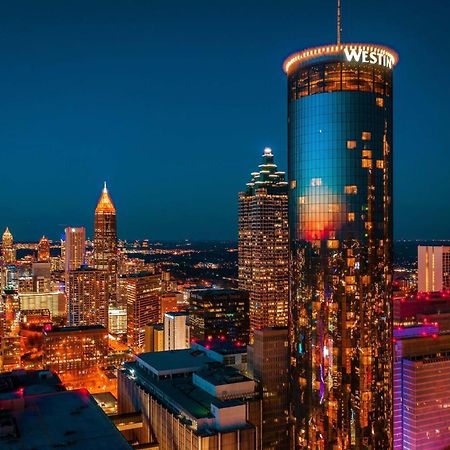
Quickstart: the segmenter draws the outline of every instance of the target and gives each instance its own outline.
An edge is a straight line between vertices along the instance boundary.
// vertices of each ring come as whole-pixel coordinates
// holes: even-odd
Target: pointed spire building
[[[107,272],[108,276],[108,298],[110,303],[116,303],[117,267],[117,233],[116,210],[107,189],[106,182],[95,210],[94,229],[94,268]]]
[[[5,231],[2,237],[2,252],[3,260],[5,265],[10,265],[16,263],[16,251],[14,245],[13,237],[8,227],[6,227]]]

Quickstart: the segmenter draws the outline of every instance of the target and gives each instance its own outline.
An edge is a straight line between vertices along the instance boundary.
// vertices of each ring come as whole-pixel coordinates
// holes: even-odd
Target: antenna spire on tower
[[[339,45],[341,42],[341,4],[340,0],[337,0],[337,44]]]

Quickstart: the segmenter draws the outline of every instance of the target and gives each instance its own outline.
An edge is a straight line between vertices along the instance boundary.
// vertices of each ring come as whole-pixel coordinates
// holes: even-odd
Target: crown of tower
[[[117,212],[107,190],[106,182],[105,180],[103,190],[95,210],[96,213],[100,212],[105,213],[113,213]]]
[[[12,237],[12,235],[8,227],[7,226],[3,234],[3,238],[8,237]]]
[[[287,183],[285,180],[285,173],[278,170],[277,166],[274,162],[274,156],[270,147],[265,147],[262,157],[262,164],[258,165],[260,171],[251,173],[252,179],[248,184],[247,182],[248,193],[253,193],[256,189],[263,188],[267,188],[275,191],[278,190],[282,191],[287,189]]]

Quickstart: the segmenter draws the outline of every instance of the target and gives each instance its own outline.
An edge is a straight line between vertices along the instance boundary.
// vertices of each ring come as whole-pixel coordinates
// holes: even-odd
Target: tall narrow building
[[[117,271],[117,235],[116,210],[108,192],[105,181],[103,190],[95,211],[94,230],[94,267],[99,270],[107,272],[108,282],[108,299],[109,303],[116,303]]]
[[[252,178],[247,185],[247,189],[239,194],[239,244],[238,248],[239,288],[249,291],[250,307],[250,341],[252,341],[255,330],[269,327],[282,326],[287,326],[288,318],[288,279],[289,275],[288,262],[289,251],[288,224],[288,185],[285,179],[285,173],[278,171],[271,149],[265,148],[258,171],[251,174]]]
[[[4,231],[2,238],[2,252],[3,260],[5,265],[10,265],[16,263],[16,250],[15,250],[13,237],[8,227]]]
[[[290,253],[290,309],[291,385],[292,413],[295,419],[295,446],[302,449],[392,449],[392,231],[393,68],[397,61],[397,54],[388,48],[371,44],[334,44],[327,46],[308,49],[292,55],[283,63],[288,80],[288,152]]]
[[[65,230],[65,242],[64,249],[65,271],[68,272],[72,270],[76,270],[85,264],[85,243],[86,239],[85,234],[85,227],[67,227]]]

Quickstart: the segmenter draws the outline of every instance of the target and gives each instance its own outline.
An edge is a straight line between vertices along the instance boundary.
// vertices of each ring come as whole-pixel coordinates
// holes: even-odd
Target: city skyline
[[[107,179],[118,210],[118,235],[125,239],[179,240],[184,239],[237,239],[236,193],[242,189],[255,160],[266,146],[273,148],[281,170],[287,170],[285,124],[285,81],[280,66],[283,58],[297,49],[335,41],[335,2],[330,0],[318,11],[305,2],[296,15],[297,2],[286,2],[283,8],[267,4],[221,5],[191,4],[188,11],[178,3],[168,6],[135,2],[132,9],[98,2],[81,4],[75,9],[49,1],[46,9],[29,2],[26,17],[19,5],[6,5],[2,20],[6,71],[2,75],[4,99],[0,144],[5,150],[4,165],[14,168],[20,155],[20,174],[5,170],[0,228],[9,227],[17,241],[37,240],[44,234],[56,240],[66,226],[87,226],[87,236],[93,236],[90,213],[102,182]],[[369,11],[354,1],[343,2],[343,40],[377,42],[390,46],[401,54],[396,94],[395,218],[395,238],[444,238],[450,222],[450,214],[440,208],[449,186],[445,174],[445,143],[449,132],[445,124],[447,92],[439,87],[445,85],[448,62],[434,76],[435,82],[425,90],[417,89],[423,76],[417,61],[431,60],[448,47],[443,22],[449,7],[446,3],[417,12],[419,2],[381,2],[378,9]],[[423,175],[412,178],[419,166],[423,173],[432,173],[435,183],[429,183]],[[180,89],[173,89],[179,78],[177,66],[185,68]],[[35,170],[36,162],[49,172],[44,179]],[[191,180],[180,189],[179,182],[188,170]],[[433,148],[432,158],[423,159],[423,149]],[[187,56],[181,50],[184,45],[195,49]],[[181,8],[183,21],[173,16],[177,8]],[[420,41],[415,30],[421,29]],[[177,226],[182,217],[183,227]]]

